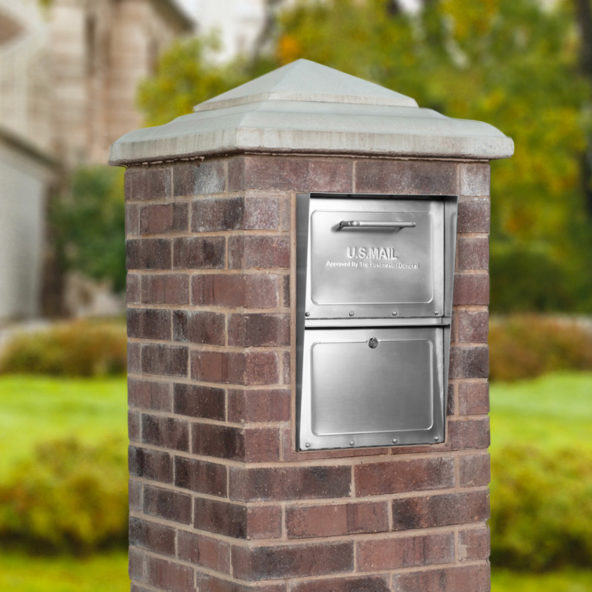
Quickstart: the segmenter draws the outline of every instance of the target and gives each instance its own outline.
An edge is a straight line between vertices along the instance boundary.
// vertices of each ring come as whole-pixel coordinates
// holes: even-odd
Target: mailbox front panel
[[[367,328],[306,331],[304,337],[300,429],[300,449],[306,449],[427,443],[443,439],[442,402],[441,398],[444,370],[441,364],[445,327],[407,327],[403,328]]]
[[[443,313],[444,236],[443,227],[443,202],[435,200],[373,199],[369,198],[359,199],[314,198],[310,200],[307,291],[305,309],[310,318],[345,318],[354,316],[360,318],[438,316]]]

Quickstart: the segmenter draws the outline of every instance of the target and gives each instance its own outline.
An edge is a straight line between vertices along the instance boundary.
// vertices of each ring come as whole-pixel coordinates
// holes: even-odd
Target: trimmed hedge
[[[108,546],[125,544],[127,540],[127,515],[128,511],[126,445],[122,439],[111,439],[94,446],[84,444],[74,439],[64,439],[39,444],[35,456],[16,465],[7,481],[0,485],[0,545],[22,547],[33,552],[65,552],[84,554]]]
[[[510,381],[531,378],[547,373],[562,370],[592,370],[592,329],[576,321],[545,316],[529,315],[518,315],[505,318],[492,318],[489,333],[490,359],[490,380]]]
[[[559,450],[545,450],[522,445],[500,449],[492,459],[492,475],[491,498],[492,502],[491,525],[492,562],[495,566],[532,571],[540,571],[565,566],[576,566],[589,567],[592,563],[592,450],[575,448]]]
[[[32,333],[16,335],[3,349],[0,358],[0,373],[9,374],[42,374],[60,376],[80,376],[84,377],[118,375],[126,372],[126,338],[125,327],[123,323],[84,320],[58,324],[48,329]]]

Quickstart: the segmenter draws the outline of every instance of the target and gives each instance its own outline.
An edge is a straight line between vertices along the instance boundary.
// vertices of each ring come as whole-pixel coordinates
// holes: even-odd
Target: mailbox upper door
[[[306,311],[311,318],[438,316],[442,314],[444,290],[444,207],[442,201],[436,199],[312,198],[310,202],[307,273]]]

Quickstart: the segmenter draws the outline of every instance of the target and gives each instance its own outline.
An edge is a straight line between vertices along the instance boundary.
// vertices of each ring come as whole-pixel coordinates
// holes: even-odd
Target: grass
[[[590,592],[592,588],[592,571],[565,570],[544,574],[526,574],[504,570],[492,569],[492,592]]]
[[[529,443],[552,449],[575,445],[592,447],[592,372],[548,374],[532,380],[510,383],[492,383],[491,388],[491,426],[492,442],[491,451],[494,456],[498,448],[518,442],[522,444]]]
[[[126,378],[80,379],[71,379],[28,376],[0,376],[0,448],[3,452],[0,464],[0,481],[14,463],[30,454],[37,442],[74,435],[85,442],[93,443],[101,440],[108,434],[125,436],[127,432]]]
[[[129,581],[127,573],[127,556],[125,552],[103,554],[87,558],[57,557],[34,557],[13,553],[3,552],[0,556],[0,590],[15,592],[126,592],[129,588]]]

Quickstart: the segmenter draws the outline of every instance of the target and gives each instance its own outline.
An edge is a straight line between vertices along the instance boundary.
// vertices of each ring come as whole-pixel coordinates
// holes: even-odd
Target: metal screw
[[[434,436],[434,441],[438,442],[440,440],[439,436]]]
[[[393,443],[397,443],[398,441],[398,439],[397,438],[393,438],[392,441]]]
[[[352,317],[353,317],[355,313],[353,312],[355,311],[349,311],[349,316]]]
[[[305,311],[305,316],[307,317],[311,317],[310,316],[311,313],[307,311],[306,313]]]
[[[434,315],[437,316],[440,314],[439,311],[434,311]]]
[[[349,443],[350,446],[354,446],[355,443],[354,440],[350,440]]]
[[[378,339],[374,337],[371,337],[368,342],[368,346],[373,349],[378,347]]]
[[[305,445],[306,448],[310,448],[311,447],[311,443],[310,442],[306,442]]]
[[[398,316],[398,312],[397,311],[393,311],[392,314],[392,316]]]

